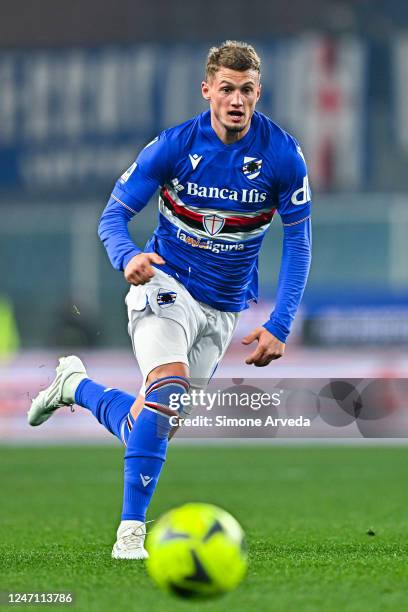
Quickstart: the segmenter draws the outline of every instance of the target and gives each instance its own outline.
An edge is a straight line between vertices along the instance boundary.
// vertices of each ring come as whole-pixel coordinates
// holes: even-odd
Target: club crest
[[[157,295],[157,304],[162,308],[166,308],[174,304],[177,296],[177,293],[173,291],[167,290],[160,288]]]
[[[259,176],[262,166],[263,160],[252,157],[244,156],[244,164],[242,170],[245,176],[250,180],[254,179]]]
[[[202,221],[204,228],[209,235],[213,236],[219,233],[223,228],[225,223],[225,219],[217,215],[213,214],[204,216]]]

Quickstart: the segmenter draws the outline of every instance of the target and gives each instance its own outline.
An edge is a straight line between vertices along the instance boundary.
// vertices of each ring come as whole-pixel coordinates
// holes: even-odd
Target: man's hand
[[[264,327],[258,327],[245,337],[242,341],[243,344],[248,345],[258,339],[258,346],[253,352],[245,361],[246,364],[253,364],[259,367],[268,365],[273,360],[278,359],[283,355],[285,348],[285,344],[279,340]]]
[[[160,265],[165,263],[162,257],[153,252],[154,253],[140,253],[132,258],[125,267],[124,275],[127,282],[134,285],[143,285],[150,281],[150,279],[155,275],[154,269],[151,263],[159,264]]]

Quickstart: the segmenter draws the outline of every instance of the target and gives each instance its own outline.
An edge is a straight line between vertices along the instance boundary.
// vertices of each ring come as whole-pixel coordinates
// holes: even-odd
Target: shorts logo
[[[247,178],[251,180],[256,178],[259,176],[262,166],[262,159],[256,159],[255,157],[251,157],[245,156],[244,159],[244,164],[242,168],[243,173]]]
[[[223,228],[225,223],[225,219],[217,215],[213,214],[214,215],[208,215],[204,216],[202,220],[204,228],[209,235],[213,236],[219,233]]]
[[[177,293],[173,291],[169,291],[162,288],[160,288],[157,295],[157,304],[162,308],[166,308],[174,304],[177,296]]]

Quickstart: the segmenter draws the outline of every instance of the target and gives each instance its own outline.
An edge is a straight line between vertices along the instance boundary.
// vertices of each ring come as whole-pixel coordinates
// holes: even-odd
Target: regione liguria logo
[[[258,159],[254,157],[244,156],[244,164],[242,168],[243,173],[247,178],[251,180],[256,178],[259,176],[262,166],[262,159]]]
[[[225,219],[215,214],[210,214],[212,215],[207,215],[203,217],[203,224],[204,228],[209,235],[214,236],[220,232],[224,226],[225,222]]]

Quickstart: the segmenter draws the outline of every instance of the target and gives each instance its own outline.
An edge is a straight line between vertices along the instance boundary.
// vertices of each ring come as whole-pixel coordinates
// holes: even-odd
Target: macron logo
[[[193,170],[195,170],[200,162],[202,158],[202,156],[198,156],[197,154],[192,154],[194,155],[189,154],[189,157]]]
[[[142,481],[143,486],[146,487],[153,479],[154,478],[140,473],[140,477]]]

